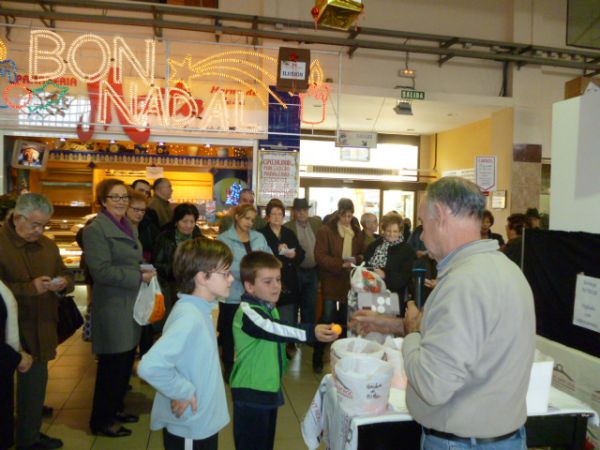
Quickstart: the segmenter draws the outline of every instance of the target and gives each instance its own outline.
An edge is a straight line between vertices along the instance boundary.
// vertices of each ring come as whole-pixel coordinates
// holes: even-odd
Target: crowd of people
[[[499,345],[499,336],[487,336],[482,328],[488,317],[474,317],[475,300],[459,275],[446,276],[464,258],[476,261],[464,269],[463,281],[498,260],[491,252],[499,249],[520,266],[523,228],[540,226],[537,210],[509,216],[506,227],[508,242],[491,230],[495,219],[471,185],[453,177],[432,184],[418,214],[421,224],[411,231],[411,221],[392,210],[381,217],[369,212],[356,219],[353,200],[340,198],[336,210],[323,219],[309,214],[311,205],[304,198],[295,198],[286,223],[286,208],[279,198],[268,201],[264,220],[255,205],[253,191],[244,188],[239,203],[222,219],[217,240],[205,239],[197,225],[198,209],[188,202],[171,207],[172,185],[166,177],[152,183],[138,179],[130,186],[117,179],[103,179],[95,189],[99,213],[82,228],[78,237],[83,253],[82,264],[91,293],[91,341],[98,365],[89,427],[93,434],[116,438],[132,434],[126,425],[140,419],[125,410],[125,399],[137,354],[142,357],[137,374],[156,388],[151,427],[162,430],[165,449],[183,449],[191,439],[195,449],[217,449],[217,432],[229,422],[224,386],[229,383],[234,404],[233,418],[236,449],[272,449],[278,408],[283,402],[281,378],[288,360],[294,358],[299,342],[313,345],[313,372],[322,373],[325,345],[338,337],[331,324],[337,323],[346,328],[349,321],[347,304],[351,269],[361,263],[379,275],[390,291],[397,294],[404,321],[391,322],[361,311],[350,323],[362,333],[377,329],[408,336],[406,356],[411,414],[429,430],[477,437],[477,421],[462,423],[472,414],[467,411],[482,395],[491,395],[482,379],[489,373],[477,373],[482,385],[450,403],[448,393],[455,393],[473,380],[467,369],[481,349],[471,350],[482,341]],[[73,278],[62,262],[56,243],[42,234],[54,211],[51,203],[41,194],[23,194],[0,230],[0,243],[4,256],[0,260],[0,390],[0,450],[13,446],[13,373],[17,370],[16,437],[17,449],[60,449],[62,441],[40,432],[49,361],[56,356],[58,300],[73,290]],[[166,320],[140,327],[133,319],[133,308],[141,283],[148,283],[156,276],[165,298]],[[430,307],[424,314],[407,301],[415,295],[414,268],[426,267],[426,286]],[[529,338],[531,314],[526,303],[520,322],[513,321],[512,339],[500,345],[514,345]],[[511,429],[520,436],[522,410],[510,420],[495,420],[492,436]],[[448,311],[439,300],[446,295],[461,298],[461,308]],[[460,190],[473,201],[462,209],[447,196]],[[529,297],[521,278],[511,285],[516,299]],[[516,267],[503,258],[503,277],[518,278]],[[523,373],[520,366],[509,373],[521,390]],[[219,316],[215,333],[210,314],[218,299]],[[484,367],[502,365],[497,350]],[[454,375],[445,381],[427,378],[445,371]],[[530,341],[519,354],[525,362],[530,360]],[[467,320],[474,333],[455,333]],[[490,265],[489,283],[502,283]],[[456,429],[448,418],[458,409]],[[454,319],[440,325],[440,315]],[[430,405],[451,403],[446,409]]]

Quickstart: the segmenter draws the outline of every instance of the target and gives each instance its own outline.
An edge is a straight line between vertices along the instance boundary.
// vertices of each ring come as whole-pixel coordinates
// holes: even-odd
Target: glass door
[[[382,213],[384,214],[395,211],[402,215],[403,218],[408,218],[412,221],[414,217],[415,209],[415,192],[411,191],[395,190],[383,190],[383,204]]]
[[[355,209],[355,217],[360,220],[362,214],[368,212],[376,214],[379,218],[381,209],[380,206],[380,189],[368,189],[344,187],[339,188],[333,187],[309,187],[308,189],[310,202],[313,209],[311,213],[318,215],[322,218],[327,215],[337,210],[337,204],[340,198],[348,198],[353,201]]]

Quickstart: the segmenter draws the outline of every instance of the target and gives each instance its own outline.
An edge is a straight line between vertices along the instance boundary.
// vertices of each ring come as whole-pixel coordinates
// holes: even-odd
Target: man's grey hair
[[[360,220],[361,227],[362,226],[364,229],[368,223],[373,220],[376,221],[377,221],[377,216],[373,213],[363,213]]]
[[[426,191],[428,207],[430,208],[430,212],[433,212],[432,206],[437,203],[448,207],[454,216],[465,217],[472,217],[481,220],[485,209],[486,201],[478,186],[469,180],[459,177],[445,177],[429,185]]]
[[[27,193],[21,195],[17,198],[14,210],[14,213],[28,217],[32,213],[35,211],[39,211],[50,216],[55,212],[52,204],[46,196],[35,193]]]

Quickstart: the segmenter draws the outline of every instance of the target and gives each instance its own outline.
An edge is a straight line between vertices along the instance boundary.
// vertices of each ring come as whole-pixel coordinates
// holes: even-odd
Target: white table
[[[331,450],[359,450],[359,436],[363,431],[359,428],[370,429],[371,433],[366,439],[377,437],[377,427],[382,431],[382,442],[375,444],[372,440],[367,448],[390,448],[399,449],[397,440],[387,447],[385,441],[394,439],[387,433],[383,433],[384,428],[389,432],[389,424],[403,422],[410,427],[410,432],[420,431],[420,427],[415,423],[406,408],[403,391],[393,390],[390,399],[390,405],[385,413],[377,416],[351,416],[346,413],[338,402],[335,386],[331,375],[327,375],[323,378],[302,424],[302,432],[304,440],[309,449],[316,449],[323,440]],[[529,417],[527,422],[528,442],[531,446],[544,446],[561,445],[576,449],[582,448],[587,421],[591,420],[594,425],[598,425],[600,421],[595,411],[575,398],[551,387],[550,398],[550,405],[547,413]],[[411,440],[404,434],[402,442],[418,442],[418,435]]]

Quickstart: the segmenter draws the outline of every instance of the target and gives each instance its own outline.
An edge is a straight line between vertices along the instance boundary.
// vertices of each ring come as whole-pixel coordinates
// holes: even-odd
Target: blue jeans
[[[316,268],[311,269],[299,269],[298,272],[300,308],[301,323],[317,323],[316,312],[316,308],[318,284],[318,273]]]
[[[424,430],[421,437],[421,450],[460,450],[465,449],[488,450],[527,450],[526,436],[525,427],[521,427],[512,437],[500,441],[482,444],[477,444],[475,439],[473,438],[470,443],[445,439],[431,435],[426,435]]]

